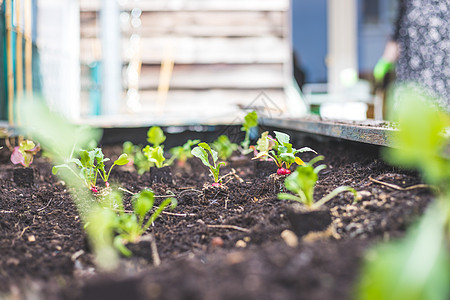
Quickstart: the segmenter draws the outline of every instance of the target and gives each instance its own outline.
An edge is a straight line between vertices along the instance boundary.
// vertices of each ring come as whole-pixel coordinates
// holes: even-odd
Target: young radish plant
[[[271,140],[273,143],[273,147],[271,151],[267,149],[259,152],[253,159],[260,159],[264,157],[268,157],[272,159],[278,168],[277,173],[279,175],[288,175],[291,173],[290,169],[291,165],[295,163],[299,165],[304,165],[304,163],[299,157],[295,156],[297,153],[310,152],[317,154],[316,151],[308,147],[304,147],[300,149],[295,149],[290,142],[290,137],[288,134],[276,131],[274,131],[276,139],[274,139],[267,135],[261,137],[261,139],[266,139],[259,142],[269,145]]]
[[[245,136],[244,140],[241,144],[242,148],[243,148],[242,152],[243,154],[247,154],[251,152],[251,149],[249,148],[250,144],[250,136],[252,128],[254,128],[258,126],[258,116],[256,112],[257,111],[253,111],[249,113],[244,117],[244,121],[241,130],[245,132]]]
[[[40,149],[40,145],[38,142],[37,146],[33,141],[29,140],[25,140],[21,142],[20,142],[19,146],[14,147],[13,151],[11,155],[10,159],[13,164],[20,164],[27,168],[32,164],[34,156],[35,156]]]
[[[129,163],[126,165],[133,166],[135,168],[139,175],[141,175],[150,170],[150,167],[154,164],[150,161],[149,161],[142,151],[142,146],[140,145],[134,145],[131,141],[127,141],[123,143],[123,153],[127,154],[129,159]]]
[[[223,162],[218,162],[218,155],[217,151],[213,150],[207,143],[203,142],[199,143],[197,147],[196,147],[191,151],[192,155],[200,159],[205,166],[209,167],[209,169],[214,178],[214,182],[211,186],[221,186],[221,182],[219,182],[219,172],[220,166],[225,165],[225,163]],[[212,161],[212,165],[209,161],[209,155],[211,155]]]
[[[234,151],[238,150],[238,145],[234,143],[232,143],[226,135],[221,135],[211,144],[212,148],[218,152],[218,155],[219,159],[224,160],[224,161],[231,157]]]
[[[287,193],[280,193],[277,195],[279,199],[286,200],[291,200],[299,202],[305,205],[310,210],[314,210],[319,208],[324,204],[342,192],[349,192],[353,193],[355,203],[357,200],[357,194],[356,190],[348,186],[341,186],[333,190],[333,191],[316,202],[314,200],[314,191],[316,183],[318,179],[318,173],[327,166],[323,164],[316,167],[312,166],[318,161],[323,160],[323,156],[317,156],[307,163],[299,167],[290,175],[286,178],[284,182],[286,189],[296,194],[294,195]]]
[[[146,221],[145,219],[155,205],[155,198],[154,193],[150,190],[144,190],[134,196],[132,201],[133,211],[130,213],[125,213],[123,209],[123,204],[120,205],[114,226],[117,235],[114,239],[114,246],[125,256],[131,256],[131,252],[125,245],[128,243],[136,243],[168,205],[172,210],[177,206],[177,202],[176,198],[171,197],[164,200],[161,203],[154,211]]]
[[[194,146],[196,145],[201,141],[198,139],[193,140],[189,139],[186,143],[180,146],[177,146],[170,149],[169,152],[172,156],[167,164],[171,165],[176,159],[179,166],[184,166],[187,160],[193,156],[191,153],[193,145]]]
[[[161,168],[167,164],[164,164],[165,159],[164,155],[164,151],[162,147],[163,146],[159,146],[151,147],[148,144],[142,151],[147,159],[147,160],[153,164],[158,168]]]
[[[106,187],[109,187],[109,178],[111,171],[115,165],[125,165],[129,162],[127,154],[121,154],[118,159],[114,161],[108,172],[105,168],[105,162],[109,161],[109,158],[105,158],[101,148],[96,148],[90,151],[82,150],[79,153],[80,159],[72,159],[71,162],[75,163],[80,170],[78,177],[84,180],[89,189],[94,193],[98,193],[98,188],[97,183],[98,175],[104,182]],[[72,171],[73,169],[67,164],[61,164],[53,167],[52,171],[55,175],[62,168],[67,168]]]
[[[155,147],[157,147],[161,145],[166,139],[166,135],[165,137],[163,130],[160,127],[156,126],[154,126],[150,128],[147,133],[147,141]]]
[[[266,131],[261,134],[261,136],[257,141],[257,145],[255,146],[250,146],[251,149],[253,149],[255,158],[258,154],[263,152],[267,153],[272,149],[275,144],[272,137],[270,136],[268,131]],[[270,158],[265,155],[261,157],[260,156],[260,160],[266,161]]]
[[[166,139],[164,133],[161,128],[157,126],[153,126],[148,130],[147,135],[147,141],[153,146],[147,145],[142,151],[147,160],[153,164],[158,168],[161,168],[169,164],[164,164],[165,159],[164,154],[164,147],[162,144]]]

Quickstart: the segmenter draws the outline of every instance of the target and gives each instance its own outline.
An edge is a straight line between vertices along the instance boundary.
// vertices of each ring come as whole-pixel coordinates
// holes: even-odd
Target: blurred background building
[[[52,109],[62,113],[71,119],[103,124],[158,124],[228,123],[247,110],[256,109],[268,115],[302,116],[312,107],[321,107],[324,115],[328,103],[336,117],[360,119],[367,117],[367,109],[373,101],[370,84],[372,68],[381,55],[395,16],[395,0],[116,0],[0,0],[1,13],[0,28],[1,73],[0,88],[0,116],[2,120],[15,122],[14,108],[18,94],[42,93]],[[304,78],[297,84],[294,79],[294,68]],[[339,113],[335,103],[344,111]],[[295,66],[293,60],[294,55],[298,58]]]

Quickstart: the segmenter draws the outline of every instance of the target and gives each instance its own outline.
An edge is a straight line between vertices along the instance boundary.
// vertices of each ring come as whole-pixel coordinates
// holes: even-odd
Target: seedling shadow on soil
[[[362,200],[353,205],[351,195],[341,194],[324,205],[330,210],[332,222],[328,230],[305,235],[296,245],[289,244],[280,236],[284,230],[293,230],[287,216],[294,203],[277,199],[276,192],[267,185],[267,180],[254,174],[253,161],[234,169],[236,174],[226,177],[222,183],[228,187],[228,201],[205,201],[202,189],[204,184],[212,182],[207,169],[193,166],[190,172],[176,166],[172,167],[173,183],[151,183],[149,173],[141,175],[118,168],[111,173],[110,181],[118,183],[123,189],[135,193],[149,187],[158,195],[165,195],[169,190],[177,196],[178,204],[175,210],[162,214],[151,227],[161,264],[156,266],[151,254],[122,259],[120,268],[113,274],[102,274],[97,271],[78,214],[65,185],[51,174],[51,165],[42,157],[36,158],[33,165],[38,171],[33,185],[21,187],[13,182],[13,166],[5,157],[9,154],[4,149],[0,151],[0,295],[19,295],[26,299],[30,294],[39,299],[162,299],[350,299],[365,250],[376,242],[402,236],[409,223],[423,212],[432,197],[426,189],[402,191],[376,183],[369,178],[405,187],[419,183],[420,179],[415,174],[398,170],[384,164],[378,157],[378,149],[371,146],[357,148],[352,144],[331,140],[319,143],[314,140],[301,141],[323,155],[328,168],[320,174],[315,193],[317,200],[342,184],[351,186],[361,193]],[[103,147],[108,158],[120,155],[121,147]],[[228,165],[221,168],[221,176],[233,171]],[[125,192],[126,204],[130,208],[131,195]],[[314,154],[305,154],[304,160],[308,161]],[[136,252],[151,253],[147,248]],[[149,248],[149,243],[142,243],[142,247]]]

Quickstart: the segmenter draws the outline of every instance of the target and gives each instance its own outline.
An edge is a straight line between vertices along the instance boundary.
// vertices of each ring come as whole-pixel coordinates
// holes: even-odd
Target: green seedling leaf
[[[217,140],[212,143],[212,148],[218,152],[218,157],[222,160],[226,160],[230,157],[231,157],[232,153],[238,149],[238,145],[234,143],[232,143],[226,135],[222,135],[217,138]]]
[[[209,167],[212,165],[210,165],[207,152],[202,148],[200,146],[196,146],[198,147],[193,148],[191,152],[193,156],[194,156],[200,159],[204,165]]]
[[[148,190],[144,190],[137,194],[135,201],[133,203],[133,209],[135,213],[139,216],[139,219],[143,221],[144,216],[150,211],[154,204],[154,196],[153,192]]]
[[[448,282],[450,282],[450,265],[448,251],[446,244],[444,231],[446,219],[445,213],[449,211],[449,207],[443,207],[435,202],[426,212],[418,224],[409,231],[404,239],[393,243],[381,245],[371,250],[367,256],[366,261],[356,292],[358,300],[376,300],[380,299],[393,300],[401,299],[420,300],[445,300],[449,299],[450,293]]]
[[[11,162],[14,164],[21,164],[25,167],[29,167],[32,163],[34,157],[40,149],[40,145],[38,144],[36,145],[33,141],[29,140],[25,140],[21,142],[19,146],[14,147],[14,149],[11,155]]]
[[[289,144],[290,138],[290,136],[288,134],[276,131],[274,131],[276,139],[280,145],[284,145]]]
[[[176,159],[183,164],[183,163],[187,161],[187,159],[193,157],[192,153],[191,155],[192,147],[194,146],[200,142],[201,141],[197,139],[195,140],[191,140],[189,139],[184,145],[171,148],[169,151],[172,155],[172,156],[169,163],[167,164],[171,165],[172,162]]]
[[[210,146],[206,143],[203,142],[198,144],[198,146],[193,149],[192,152],[193,155],[201,160],[204,165],[209,167],[210,171],[214,178],[214,182],[219,182],[219,172],[220,166],[224,165],[226,164],[222,162],[217,164],[218,158],[218,153],[214,150],[212,150]],[[209,161],[208,151],[212,158],[212,165]]]
[[[324,204],[329,201],[340,193],[345,192],[351,192],[354,196],[354,201],[357,201],[357,193],[355,189],[347,186],[342,186],[337,188],[316,202],[314,202],[314,191],[318,178],[319,172],[327,166],[323,165],[320,165],[316,167],[312,166],[318,161],[323,160],[323,156],[318,156],[302,166],[300,166],[289,176],[285,180],[285,185],[286,189],[296,194],[295,196],[287,193],[282,193],[278,194],[278,198],[282,200],[292,200],[300,202],[310,209],[317,209]]]
[[[128,154],[126,155],[132,156],[134,153],[134,147],[133,143],[129,141],[125,141],[123,144],[123,153]]]
[[[118,159],[114,162],[115,165],[119,165],[120,166],[125,165],[129,163],[128,155],[124,153],[125,154],[121,154]]]
[[[166,137],[164,134],[164,133],[161,128],[157,126],[154,126],[150,128],[147,133],[147,141],[155,147],[157,147],[161,145],[166,139]]]
[[[252,111],[245,116],[244,119],[243,125],[241,129],[241,130],[246,132],[244,140],[241,144],[243,148],[243,152],[244,154],[249,153],[252,151],[250,150],[249,152],[250,140],[250,132],[251,128],[258,126],[258,116],[256,112]]]
[[[160,168],[164,166],[163,162],[165,161],[164,152],[163,148],[161,146],[155,147],[151,147],[148,145],[142,150],[144,154],[148,161],[154,163],[157,168]]]
[[[253,111],[249,113],[244,117],[243,127],[242,125],[242,130],[247,132],[252,128],[258,126],[258,116],[256,112],[257,111]]]
[[[285,187],[290,191],[298,195],[299,197],[307,207],[311,207],[314,202],[314,198],[313,197],[315,185],[318,178],[318,174],[314,172],[313,165],[299,166],[292,174],[285,179]]]
[[[257,142],[256,150],[260,152],[267,152],[270,150],[271,150],[275,143],[274,144],[273,139],[270,139],[269,137],[269,133],[270,132],[266,131],[264,132],[263,132]]]

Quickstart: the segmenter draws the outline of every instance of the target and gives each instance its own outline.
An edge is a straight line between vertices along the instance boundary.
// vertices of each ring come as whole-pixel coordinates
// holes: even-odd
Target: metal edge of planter
[[[295,119],[262,118],[259,123],[269,126],[300,131],[353,141],[381,146],[393,147],[393,141],[392,134],[397,130],[389,126],[389,123],[378,121],[360,121],[362,122],[350,121],[324,120],[317,120],[309,118]]]

